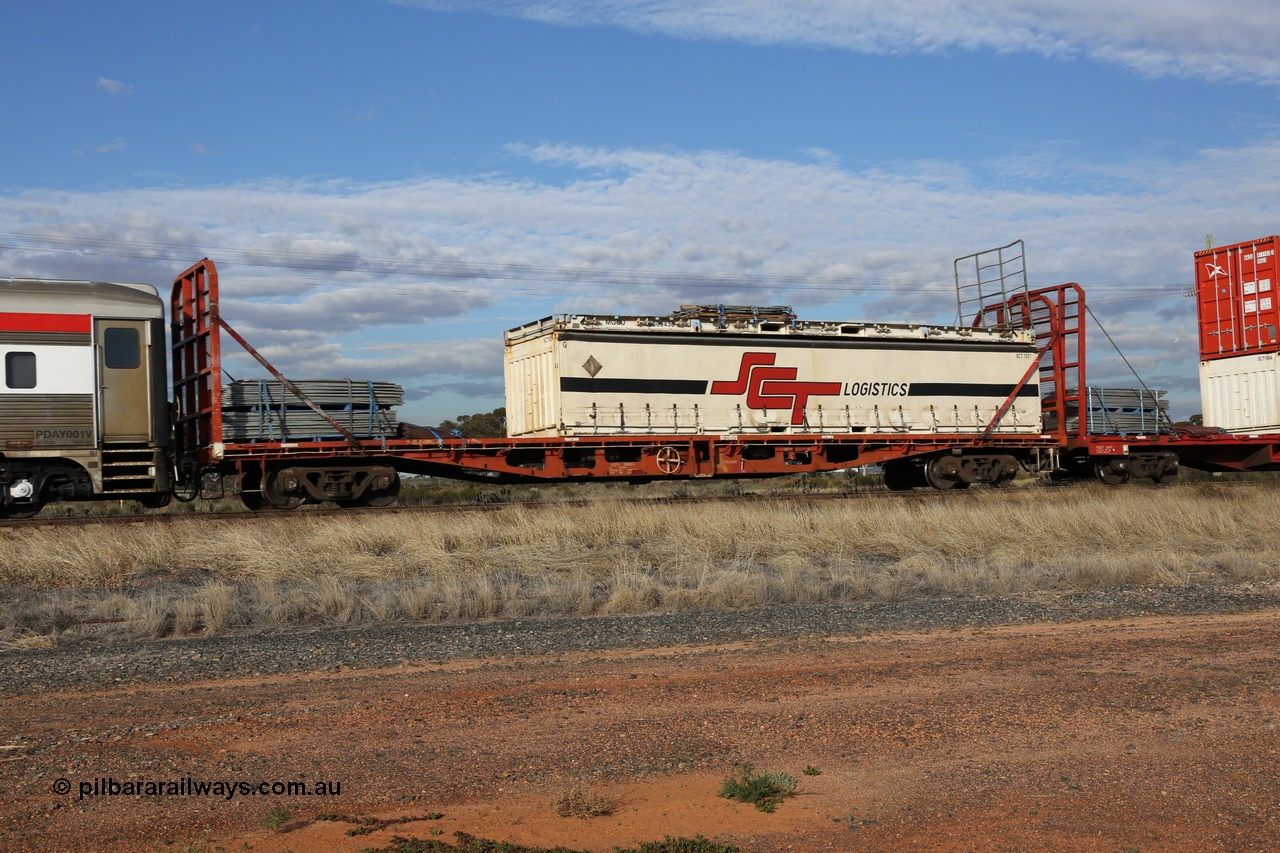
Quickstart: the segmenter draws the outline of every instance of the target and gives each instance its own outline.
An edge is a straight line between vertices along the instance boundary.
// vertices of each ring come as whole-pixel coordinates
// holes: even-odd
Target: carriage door
[[[149,351],[148,325],[145,321],[100,319],[95,321],[98,347],[98,372],[101,397],[101,432],[103,441],[149,441],[152,421],[149,396],[150,372],[147,366],[147,355]]]

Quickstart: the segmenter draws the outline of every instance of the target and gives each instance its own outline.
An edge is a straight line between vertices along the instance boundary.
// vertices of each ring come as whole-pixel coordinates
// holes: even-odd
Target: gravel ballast
[[[180,639],[0,652],[0,695],[133,684],[193,682],[213,678],[394,666],[405,662],[453,660],[777,640],[898,631],[948,630],[1034,623],[1239,613],[1280,606],[1280,583],[1198,587],[1148,587],[1085,593],[1046,593],[1022,597],[933,599],[903,602],[778,607],[748,610],[613,617],[530,619],[447,625],[431,624]]]

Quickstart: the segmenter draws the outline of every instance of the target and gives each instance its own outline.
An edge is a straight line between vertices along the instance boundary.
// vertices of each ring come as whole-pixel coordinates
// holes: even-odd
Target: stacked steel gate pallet
[[[223,429],[232,441],[320,440],[340,438],[330,421],[299,399],[279,380],[238,380],[222,387]],[[395,383],[339,379],[335,380],[297,380],[293,385],[324,413],[353,434],[367,439],[383,439],[397,435],[398,429],[395,407],[403,404],[403,389]]]

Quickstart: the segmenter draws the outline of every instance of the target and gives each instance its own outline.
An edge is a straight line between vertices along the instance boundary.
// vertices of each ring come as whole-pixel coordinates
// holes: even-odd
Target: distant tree
[[[459,415],[456,420],[445,420],[440,423],[438,429],[443,433],[447,434],[455,430],[470,438],[495,438],[506,437],[506,414],[505,407],[499,407],[489,413],[479,413],[468,415]]]
[[[1182,425],[1203,426],[1203,414],[1193,414],[1185,421],[1181,421],[1177,422],[1177,425]]]

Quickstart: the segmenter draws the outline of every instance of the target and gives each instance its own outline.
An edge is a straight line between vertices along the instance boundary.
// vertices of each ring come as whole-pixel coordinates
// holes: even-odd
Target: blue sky
[[[202,255],[220,262],[226,317],[291,376],[393,379],[410,390],[404,418],[425,423],[501,405],[501,331],[554,312],[665,313],[683,302],[792,304],[804,318],[947,322],[954,318],[951,259],[1022,238],[1033,285],[1080,281],[1101,321],[1151,387],[1170,388],[1179,416],[1199,411],[1190,258],[1210,233],[1221,244],[1280,232],[1272,184],[1280,172],[1279,57],[1262,35],[1280,30],[1280,5],[1267,1],[1010,0],[909,2],[716,0],[348,0],[97,4],[52,1],[9,4],[0,16],[8,41],[0,86],[8,126],[0,138],[0,274],[167,283]],[[1109,347],[1090,346],[1094,382],[1133,385]]]

